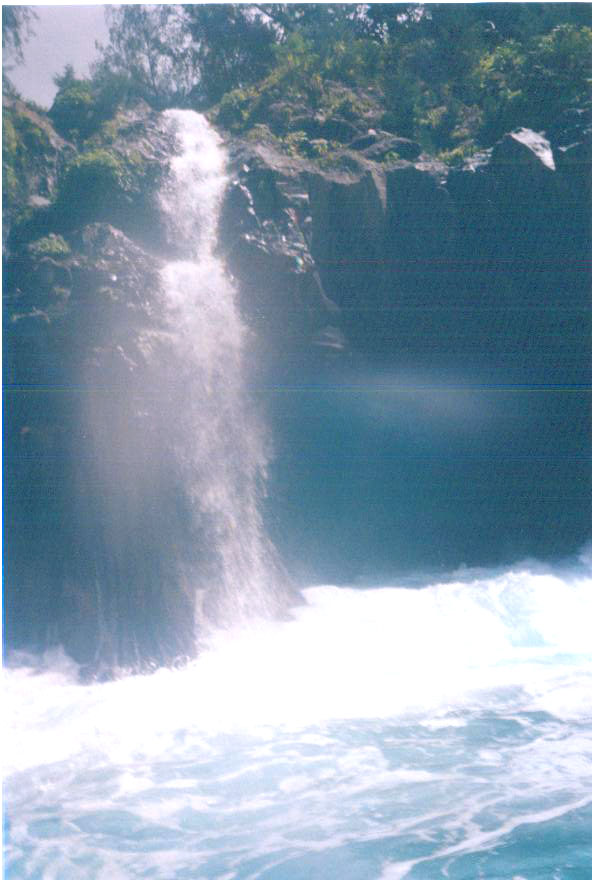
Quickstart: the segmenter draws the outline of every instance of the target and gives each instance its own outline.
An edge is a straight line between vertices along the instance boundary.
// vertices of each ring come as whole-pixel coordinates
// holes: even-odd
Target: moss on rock
[[[27,247],[27,251],[32,257],[37,258],[45,257],[62,258],[69,256],[71,252],[70,246],[62,236],[51,232],[50,234],[30,243]]]

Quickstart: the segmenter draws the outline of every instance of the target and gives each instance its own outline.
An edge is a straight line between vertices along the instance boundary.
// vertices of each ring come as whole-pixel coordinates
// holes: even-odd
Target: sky
[[[106,43],[108,34],[104,18],[105,5],[56,5],[52,6],[34,6],[39,18],[33,24],[34,33],[24,46],[24,63],[11,71],[10,78],[23,97],[33,100],[49,109],[56,91],[52,76],[61,72],[68,63],[72,64],[78,75],[88,75],[88,64],[96,58],[95,41]]]

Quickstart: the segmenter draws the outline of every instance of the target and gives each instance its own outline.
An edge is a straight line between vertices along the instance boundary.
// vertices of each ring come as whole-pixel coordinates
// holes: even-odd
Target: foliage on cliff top
[[[543,131],[564,108],[581,104],[589,97],[592,74],[592,10],[588,4],[560,3],[474,4],[242,4],[114,7],[110,10],[111,40],[96,71],[101,76],[112,74],[127,77],[129,87],[158,107],[178,105],[210,109],[217,122],[235,132],[250,132],[255,125],[267,124],[280,138],[295,130],[290,117],[314,113],[342,115],[333,105],[329,81],[355,94],[371,86],[383,116],[380,127],[420,141],[428,151],[452,151],[467,145],[488,146],[510,128],[527,124]],[[283,101],[286,120],[267,117],[272,106]],[[354,103],[354,121],[364,125],[366,110]]]
[[[424,149],[454,164],[473,149],[493,144],[504,132],[522,125],[544,131],[564,109],[588,102],[592,83],[592,8],[587,4],[480,4],[251,4],[124,6],[109,8],[110,40],[90,79],[78,78],[70,65],[56,79],[59,89],[49,115],[57,130],[84,152],[60,174],[59,201],[65,207],[67,198],[82,206],[86,195],[89,206],[110,198],[127,202],[154,184],[155,172],[148,159],[121,132],[120,108],[142,96],[154,107],[187,106],[208,110],[215,123],[236,134],[270,141],[288,154],[329,161],[358,133],[376,127],[420,142]],[[31,176],[51,152],[50,126],[35,122],[35,115],[15,108],[5,113],[3,141],[4,201],[15,219],[24,212],[29,197]],[[27,19],[17,19],[15,30],[6,14],[6,40],[21,46]],[[52,185],[46,195],[50,201],[56,196]]]
[[[54,78],[58,91],[48,114],[56,130],[64,137],[77,143],[81,143],[89,137],[97,133],[105,122],[113,118],[119,107],[123,105],[128,97],[128,84],[126,79],[116,75],[89,78],[77,78],[72,65],[66,65],[63,72]]]

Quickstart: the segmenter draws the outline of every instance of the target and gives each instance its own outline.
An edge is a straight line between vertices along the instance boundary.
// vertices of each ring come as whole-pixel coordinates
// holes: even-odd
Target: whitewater
[[[4,864],[6,880],[404,880],[588,880],[592,875],[592,553],[588,547],[578,559],[551,566],[528,562],[495,571],[469,570],[359,586],[314,585],[292,593],[290,609],[282,585],[283,569],[265,529],[263,501],[269,453],[264,424],[249,398],[244,366],[250,333],[241,317],[237,294],[216,252],[216,224],[225,184],[225,158],[220,142],[203,117],[188,111],[166,111],[180,144],[162,200],[178,251],[161,271],[161,325],[143,338],[152,389],[175,451],[175,477],[185,485],[198,560],[174,571],[195,594],[196,659],[182,666],[84,684],[78,666],[57,647],[40,656],[12,652],[4,671]],[[150,479],[153,463],[139,460],[132,473],[104,471],[102,485],[121,478],[134,497]],[[127,539],[113,528],[121,550]]]
[[[85,687],[77,683],[75,665],[58,652],[41,658],[18,657],[19,665],[5,670],[6,878],[117,879],[135,877],[204,880],[339,878],[370,880],[487,878],[491,880],[585,880],[592,869],[592,655],[588,630],[592,612],[592,571],[588,561],[558,571],[529,565],[497,573],[459,576],[417,589],[393,586],[368,589],[319,586],[309,588],[289,621],[262,621],[214,633],[200,658],[185,667]]]

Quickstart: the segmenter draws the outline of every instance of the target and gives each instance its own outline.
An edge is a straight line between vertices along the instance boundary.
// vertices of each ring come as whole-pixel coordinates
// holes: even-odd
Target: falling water
[[[175,451],[202,551],[206,550],[205,574],[199,575],[203,599],[202,610],[218,624],[273,610],[275,604],[274,595],[280,575],[275,553],[264,532],[260,508],[266,475],[267,443],[262,424],[246,393],[245,353],[248,332],[239,312],[236,291],[215,251],[218,216],[225,185],[225,154],[219,138],[203,117],[191,111],[169,110],[164,114],[178,140],[180,151],[172,160],[170,178],[161,196],[170,242],[179,258],[167,263],[161,272],[164,327],[157,340],[156,351],[164,344],[168,381],[182,392],[177,409],[172,415]]]

